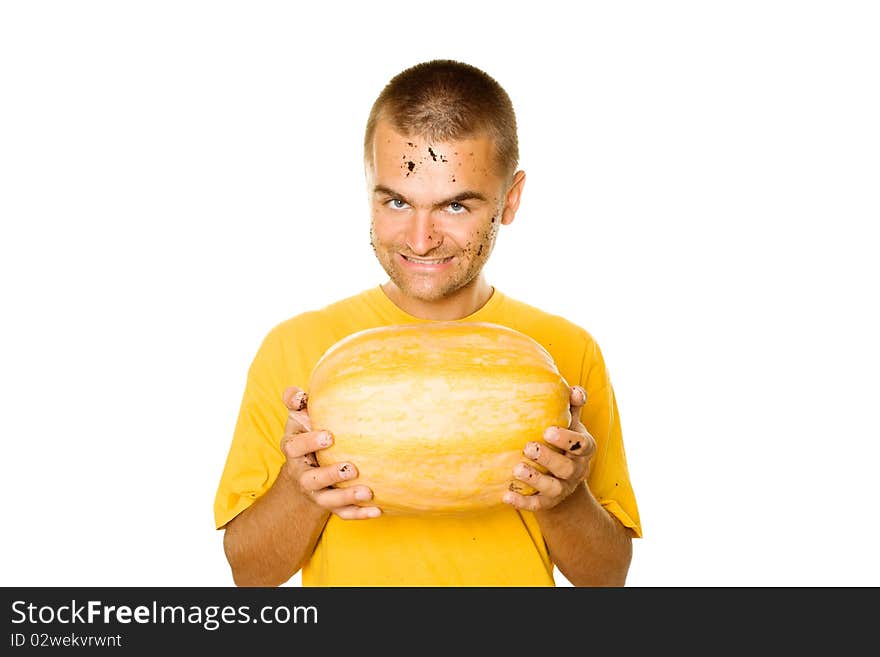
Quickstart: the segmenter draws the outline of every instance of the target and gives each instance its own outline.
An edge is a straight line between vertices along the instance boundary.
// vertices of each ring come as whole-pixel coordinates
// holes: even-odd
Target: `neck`
[[[484,306],[492,296],[493,288],[486,281],[482,273],[465,287],[458,290],[451,295],[437,300],[426,300],[407,296],[390,280],[381,286],[383,290],[390,300],[403,311],[415,317],[422,319],[440,321],[461,319],[472,314]]]

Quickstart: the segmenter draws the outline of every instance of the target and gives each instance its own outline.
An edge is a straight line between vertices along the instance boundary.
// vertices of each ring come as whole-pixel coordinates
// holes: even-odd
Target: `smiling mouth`
[[[432,265],[436,265],[443,264],[451,260],[452,256],[444,258],[434,259],[420,259],[406,256],[401,253],[401,257],[407,261],[415,264]]]

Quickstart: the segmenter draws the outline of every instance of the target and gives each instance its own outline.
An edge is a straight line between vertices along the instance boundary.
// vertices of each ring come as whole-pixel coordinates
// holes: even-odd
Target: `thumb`
[[[312,430],[311,422],[307,410],[308,395],[305,391],[295,386],[292,386],[285,389],[282,395],[282,400],[288,411],[288,416],[285,428],[285,434],[294,434],[307,432]]]
[[[578,385],[571,387],[570,399],[571,419],[569,428],[573,429],[582,423],[580,420],[581,411],[586,402],[587,396],[585,389]]]

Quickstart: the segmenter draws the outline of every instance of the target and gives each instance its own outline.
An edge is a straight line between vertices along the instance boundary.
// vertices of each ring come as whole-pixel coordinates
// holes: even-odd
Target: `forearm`
[[[586,486],[581,485],[561,503],[551,509],[535,512],[553,561],[566,578],[575,586],[624,586],[632,555],[631,535],[628,530],[606,511],[596,500]]]
[[[329,512],[315,504],[304,495],[295,481],[285,474],[283,469],[270,489],[252,505],[231,521],[226,527],[224,538],[224,549],[237,586],[278,586],[290,579],[300,569],[312,552],[329,517]]]

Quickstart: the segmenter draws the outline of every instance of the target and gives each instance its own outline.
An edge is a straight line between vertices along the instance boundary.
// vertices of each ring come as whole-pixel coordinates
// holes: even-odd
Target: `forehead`
[[[385,121],[380,121],[376,126],[372,148],[372,163],[373,175],[377,182],[391,186],[403,186],[408,187],[429,182],[442,187],[480,187],[496,184],[498,179],[495,173],[494,143],[491,137],[480,135],[444,142],[434,142],[423,136],[401,134]]]

